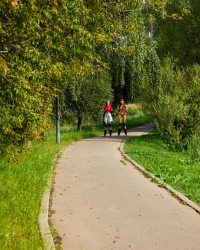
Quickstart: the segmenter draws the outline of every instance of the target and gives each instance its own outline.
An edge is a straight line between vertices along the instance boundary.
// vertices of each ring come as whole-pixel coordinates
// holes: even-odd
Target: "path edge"
[[[45,244],[45,248],[48,250],[55,250],[55,247],[52,234],[51,235],[50,228],[48,222],[48,218],[49,202],[51,190],[52,182],[52,178],[54,171],[55,166],[57,162],[58,158],[57,156],[62,153],[65,149],[77,142],[73,142],[62,149],[56,154],[53,160],[51,167],[52,174],[49,176],[49,180],[47,182],[47,186],[43,194],[41,201],[40,211],[38,220],[39,224],[40,233],[42,238],[43,239]],[[177,196],[177,197],[199,213],[200,213],[200,207],[196,204],[194,203],[185,196],[170,186],[160,179],[155,176],[150,172],[145,169],[145,168],[141,166],[127,155],[123,149],[125,144],[124,141],[128,139],[124,139],[120,144],[120,146],[119,150],[124,157],[135,167],[142,171],[145,175],[149,175],[152,179],[156,179],[157,180],[159,184],[164,184],[166,189]]]
[[[51,188],[53,179],[54,169],[57,163],[58,157],[64,150],[75,143],[77,142],[73,142],[62,149],[57,153],[53,159],[53,162],[51,166],[51,176],[50,174],[49,179],[47,182],[47,187],[46,187],[42,197],[41,202],[40,211],[38,220],[40,232],[41,236],[44,241],[45,247],[45,249],[50,250],[55,250],[55,247],[52,234],[51,233],[48,221],[49,202],[51,193]]]
[[[125,159],[127,159],[133,165],[141,171],[146,175],[150,176],[153,179],[157,179],[155,180],[159,183],[157,184],[164,184],[164,188],[171,192],[171,193],[176,195],[180,200],[184,202],[189,206],[195,210],[199,213],[200,213],[200,206],[199,206],[190,200],[185,196],[178,191],[176,190],[166,183],[159,178],[155,176],[150,172],[148,171],[143,167],[136,162],[126,154],[124,150],[125,140],[128,140],[126,139],[125,139],[121,142],[119,151],[121,152]]]

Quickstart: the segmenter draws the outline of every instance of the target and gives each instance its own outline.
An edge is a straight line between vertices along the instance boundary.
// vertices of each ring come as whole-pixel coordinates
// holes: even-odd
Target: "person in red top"
[[[119,117],[119,125],[118,132],[118,136],[120,135],[121,131],[122,119],[123,121],[124,131],[126,136],[127,136],[126,121],[126,113],[128,113],[127,106],[125,103],[124,99],[121,99],[120,102],[118,111]]]
[[[112,116],[113,113],[112,108],[112,102],[111,104],[110,100],[107,100],[106,102],[104,116],[104,136],[106,136],[107,130],[107,123],[109,127],[109,131],[111,137],[112,134],[112,130],[111,123],[113,121]]]

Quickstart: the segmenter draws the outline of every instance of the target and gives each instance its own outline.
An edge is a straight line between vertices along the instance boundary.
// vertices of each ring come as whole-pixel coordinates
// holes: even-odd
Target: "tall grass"
[[[38,224],[38,218],[42,196],[47,184],[48,179],[51,173],[51,168],[54,156],[64,147],[75,141],[86,138],[102,135],[103,133],[103,122],[95,125],[82,125],[82,133],[77,132],[74,125],[66,125],[61,127],[61,143],[56,145],[56,137],[55,128],[53,128],[44,136],[44,140],[33,143],[30,149],[30,154],[24,154],[20,163],[14,164],[9,163],[7,158],[0,159],[0,241],[0,250],[36,250],[44,249],[44,243],[40,236]],[[133,115],[129,116],[127,120],[127,125],[129,128],[141,125],[149,122],[148,118],[138,111]],[[118,118],[113,123],[113,131],[117,130]]]

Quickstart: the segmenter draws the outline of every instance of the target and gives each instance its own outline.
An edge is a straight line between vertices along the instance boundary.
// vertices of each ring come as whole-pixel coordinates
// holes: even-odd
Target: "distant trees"
[[[81,131],[82,120],[87,121],[94,122],[100,121],[103,115],[103,112],[106,101],[108,99],[112,100],[113,98],[112,90],[111,86],[111,82],[109,74],[101,72],[97,72],[96,74],[87,76],[75,76],[74,79],[69,80],[64,86],[64,91],[61,93],[60,98],[61,113],[64,120],[66,117],[68,121],[71,113],[77,121],[77,130]]]
[[[157,51],[160,58],[167,57],[165,56],[172,57],[177,60],[176,64],[180,66],[188,66],[194,63],[200,63],[200,20],[199,15],[200,3],[198,0],[194,0],[182,1],[173,0],[166,3],[165,10],[167,15],[175,17],[172,18],[165,16],[158,12],[155,14],[156,19],[153,23],[154,37],[158,43]],[[173,15],[174,12],[177,15]]]
[[[140,91],[141,86],[144,82],[147,74],[151,82],[155,82],[159,71],[160,61],[157,55],[156,50],[156,44],[154,40],[149,39],[148,33],[146,32],[144,24],[141,24],[143,15],[142,8],[138,8],[137,15],[135,13],[134,15],[137,19],[138,25],[141,25],[141,28],[136,32],[125,32],[119,37],[117,41],[117,45],[114,43],[112,50],[108,53],[109,57],[109,64],[111,77],[112,81],[112,87],[114,91],[114,99],[117,104],[121,98],[134,102],[135,100],[139,101]],[[119,46],[123,46],[127,50],[122,50]]]

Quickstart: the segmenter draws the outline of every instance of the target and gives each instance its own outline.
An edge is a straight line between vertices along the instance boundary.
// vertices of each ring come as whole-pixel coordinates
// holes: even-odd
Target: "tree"
[[[12,147],[22,143],[26,140],[32,140],[39,139],[42,132],[50,126],[50,122],[48,118],[52,110],[52,104],[57,88],[66,78],[68,79],[77,74],[82,75],[87,74],[92,71],[88,60],[92,61],[104,66],[103,62],[98,54],[94,54],[92,48],[104,45],[110,46],[110,43],[113,39],[112,30],[119,26],[118,20],[112,17],[119,7],[122,11],[130,1],[121,1],[119,3],[99,1],[61,0],[15,1],[4,0],[0,2],[0,42],[1,46],[0,57],[0,93],[1,105],[0,114],[1,118],[0,125],[0,132],[1,142],[0,149],[1,153],[6,153],[10,152]]]
[[[99,121],[102,117],[103,113],[103,109],[105,105],[107,99],[112,100],[113,96],[112,95],[111,83],[109,75],[103,72],[98,72],[94,75],[88,76],[77,76],[69,82],[64,86],[64,90],[61,94],[60,101],[61,99],[61,114],[66,112],[71,113],[77,118],[77,128],[81,133],[81,125],[83,120],[93,122]]]
[[[116,2],[100,0],[52,0],[22,1],[2,0],[0,3],[0,42],[1,46],[0,57],[0,92],[1,106],[0,115],[2,118],[0,124],[0,132],[1,142],[0,149],[1,153],[8,153],[12,147],[26,140],[32,140],[39,139],[42,132],[51,125],[48,118],[52,110],[52,104],[58,85],[68,79],[74,76],[88,74],[93,71],[91,65],[88,61],[92,61],[105,68],[106,64],[103,61],[100,54],[94,52],[94,48],[100,47],[104,47],[109,50],[123,32],[136,32],[140,27],[135,17],[129,13],[136,10],[136,6],[142,6],[142,2],[138,0],[121,0]],[[122,16],[128,25],[122,25],[120,17]],[[119,46],[118,49],[126,50],[128,48]],[[148,2],[153,6],[156,4]]]
[[[133,101],[139,97],[140,93],[140,87],[144,82],[147,75],[152,83],[158,80],[157,78],[160,66],[160,62],[155,49],[157,44],[151,39],[150,39],[143,22],[143,7],[137,8],[137,12],[132,14],[137,20],[138,24],[137,24],[140,29],[136,32],[127,31],[122,33],[120,37],[118,37],[117,42],[109,54],[109,59],[110,73],[112,77],[112,87],[114,91],[114,97],[117,104],[121,98],[128,100]],[[122,25],[127,25],[126,21],[122,21]]]
[[[180,18],[172,18],[167,16],[163,16],[161,13],[156,13],[156,20],[153,24],[154,35],[153,38],[158,41],[158,47],[157,51],[160,58],[167,56],[177,59],[176,64],[180,66],[188,66],[194,63],[200,63],[200,20],[199,13],[200,3],[198,0],[180,1],[174,0],[167,3],[165,8],[168,15],[172,16],[174,12]]]

